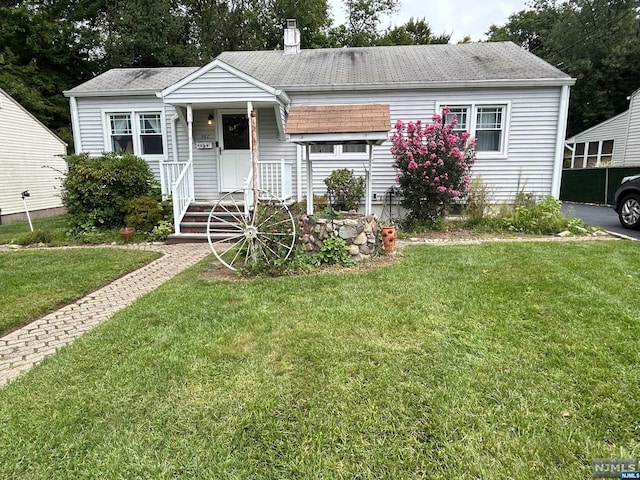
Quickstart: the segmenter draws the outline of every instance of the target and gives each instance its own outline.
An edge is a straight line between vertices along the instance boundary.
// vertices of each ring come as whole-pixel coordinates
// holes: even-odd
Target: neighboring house
[[[565,143],[568,150],[565,160],[565,168],[590,168],[604,166],[622,167],[633,166],[640,166],[640,107],[640,88],[629,97],[630,103],[628,110],[618,115],[567,139]]]
[[[26,200],[27,206],[32,217],[52,215],[63,211],[60,195],[60,173],[66,171],[66,163],[62,156],[66,155],[66,144],[5,92],[0,88],[0,166],[2,170],[0,177],[0,223],[4,223],[26,219],[22,193],[28,191],[30,195]]]
[[[106,150],[127,150],[147,160],[166,194],[172,193],[178,218],[194,200],[211,200],[250,183],[252,152],[257,160],[259,186],[286,200],[299,200],[307,194],[309,172],[314,193],[325,193],[324,180],[334,169],[348,167],[364,177],[369,171],[370,187],[364,210],[380,209],[396,178],[388,135],[396,121],[428,121],[446,105],[459,115],[459,127],[478,137],[478,160],[473,170],[492,189],[496,202],[513,199],[518,190],[557,197],[559,192],[569,94],[574,79],[512,43],[488,43],[301,50],[295,22],[287,22],[284,51],[225,52],[202,68],[136,68],[111,70],[64,93],[70,100],[75,149],[97,155]],[[252,139],[251,112],[255,112],[255,143]]]

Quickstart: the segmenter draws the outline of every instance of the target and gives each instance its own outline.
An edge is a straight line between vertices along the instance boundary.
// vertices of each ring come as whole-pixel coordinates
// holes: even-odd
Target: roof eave
[[[63,95],[66,97],[74,97],[78,98],[83,97],[112,97],[145,96],[155,96],[157,91],[156,89],[146,90],[139,90],[112,90],[90,91],[78,91],[78,92],[71,90],[63,91]]]
[[[568,77],[566,78],[515,79],[505,80],[501,79],[497,80],[481,80],[461,81],[453,80],[449,81],[427,82],[396,82],[357,84],[359,83],[347,84],[315,85],[288,85],[280,87],[290,92],[315,91],[352,91],[373,90],[406,89],[421,89],[474,88],[497,87],[505,88],[514,87],[561,87],[566,85],[570,86],[574,85],[576,80],[573,78]]]

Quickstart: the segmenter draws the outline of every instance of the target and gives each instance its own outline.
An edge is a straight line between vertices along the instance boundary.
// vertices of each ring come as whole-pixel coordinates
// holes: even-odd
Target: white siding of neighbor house
[[[568,139],[567,143],[572,144],[613,140],[614,142],[612,162],[614,166],[624,166],[624,155],[627,138],[628,111],[620,114]]]
[[[494,201],[510,201],[519,190],[540,195],[552,195],[552,183],[555,158],[561,90],[560,86],[543,88],[443,90],[431,90],[415,91],[403,90],[380,92],[335,92],[319,94],[291,94],[293,104],[302,105],[370,103],[389,104],[392,126],[398,119],[405,122],[419,120],[430,121],[438,105],[463,105],[472,103],[494,105],[507,104],[510,111],[507,120],[508,137],[505,158],[484,156],[478,159],[472,170],[473,176],[481,175],[484,182],[491,190]],[[390,152],[390,141],[374,148],[373,190],[379,201],[394,183],[396,175],[392,166],[393,158]],[[323,193],[326,188],[323,181],[335,168],[353,168],[355,175],[364,175],[367,158],[350,160],[318,159],[313,160],[314,192]]]
[[[630,103],[628,126],[626,130],[627,137],[627,141],[624,159],[622,166],[635,166],[640,165],[640,89],[632,95]]]
[[[171,130],[171,119],[175,113],[173,106],[163,104],[162,100],[154,96],[139,96],[137,97],[85,97],[77,98],[78,117],[80,128],[81,151],[93,156],[100,156],[103,152],[111,150],[108,135],[109,128],[107,114],[116,113],[160,112],[164,117],[164,130],[163,134],[165,142],[164,154],[144,157],[154,174],[156,180],[160,181],[160,162],[172,159]]]
[[[0,207],[2,216],[24,212],[24,206],[21,196],[22,191],[28,190],[31,196],[27,200],[28,211],[33,211],[59,207],[62,205],[60,197],[60,172],[53,170],[66,171],[66,162],[61,156],[66,155],[66,145],[48,129],[22,107],[12,98],[0,90]]]
[[[256,102],[273,100],[274,96],[256,86],[251,84],[219,67],[215,67],[173,92],[165,96],[165,101],[174,104],[201,103],[205,102],[212,103],[227,103],[252,101]]]

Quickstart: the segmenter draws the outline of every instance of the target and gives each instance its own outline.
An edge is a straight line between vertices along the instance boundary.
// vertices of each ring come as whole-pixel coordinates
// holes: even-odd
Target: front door
[[[250,136],[248,118],[246,113],[229,111],[221,111],[219,115],[218,123],[220,130],[219,134],[220,144],[220,185],[222,193],[244,188],[244,183],[250,173],[251,157],[249,134]]]

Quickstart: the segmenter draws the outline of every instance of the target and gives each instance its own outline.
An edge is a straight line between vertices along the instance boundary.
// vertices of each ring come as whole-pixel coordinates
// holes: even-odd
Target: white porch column
[[[313,180],[312,163],[310,157],[310,145],[306,143],[305,148],[306,161],[307,169],[307,215],[313,215],[313,199],[314,195],[313,190]]]
[[[369,152],[369,161],[367,173],[366,184],[365,212],[365,215],[370,215],[372,212],[372,184],[373,186],[372,177],[373,149],[373,145],[369,144],[368,146]]]
[[[189,145],[188,152],[188,162],[191,163],[193,162],[193,113],[192,104],[187,104],[187,114],[188,136]]]

